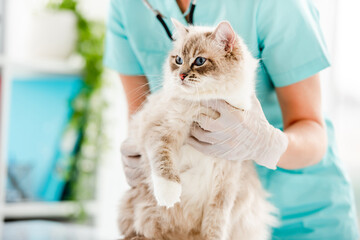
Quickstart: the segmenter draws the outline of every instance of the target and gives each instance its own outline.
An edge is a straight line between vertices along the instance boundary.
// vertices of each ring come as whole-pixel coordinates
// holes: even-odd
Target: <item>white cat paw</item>
[[[180,202],[180,198],[182,190],[181,184],[178,183],[173,181],[170,181],[162,177],[157,176],[153,174],[152,177],[154,188],[154,195],[156,199],[159,206],[165,206],[169,208],[173,207],[176,203]]]

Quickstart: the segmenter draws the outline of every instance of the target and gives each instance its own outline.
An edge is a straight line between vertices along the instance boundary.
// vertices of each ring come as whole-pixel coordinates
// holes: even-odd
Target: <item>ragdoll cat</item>
[[[219,114],[203,106],[210,99],[221,99],[226,101],[239,111],[250,108],[251,97],[254,93],[255,78],[258,61],[254,59],[241,38],[236,35],[228,22],[221,22],[215,29],[211,28],[195,26],[186,27],[177,21],[173,20],[176,30],[176,40],[164,68],[164,84],[162,90],[151,95],[141,110],[133,118],[131,123],[129,141],[134,141],[142,155],[142,169],[145,174],[141,184],[127,192],[122,200],[120,208],[119,225],[121,233],[125,235],[125,239],[184,240],[264,240],[271,236],[270,230],[276,221],[271,213],[275,208],[265,200],[267,195],[263,189],[259,180],[252,161],[233,161],[207,156],[186,144],[192,124],[203,114],[216,119]]]

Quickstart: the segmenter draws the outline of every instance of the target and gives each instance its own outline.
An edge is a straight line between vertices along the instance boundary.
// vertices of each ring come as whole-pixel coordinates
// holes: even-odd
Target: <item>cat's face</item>
[[[200,99],[222,96],[230,93],[229,89],[240,87],[239,82],[241,79],[242,64],[244,57],[242,46],[242,42],[234,32],[229,23],[225,22],[220,23],[215,29],[210,29],[202,27],[185,27],[175,20],[173,21],[177,31],[176,39],[173,50],[169,55],[167,68],[168,76],[165,80],[165,87],[170,88],[177,91],[181,97],[202,100]]]

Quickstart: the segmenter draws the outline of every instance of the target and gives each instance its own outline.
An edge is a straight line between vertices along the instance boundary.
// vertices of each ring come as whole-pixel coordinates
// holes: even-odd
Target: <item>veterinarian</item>
[[[172,45],[171,36],[173,29],[170,18],[175,18],[184,24],[192,21],[199,25],[215,25],[222,20],[228,20],[239,35],[243,38],[254,56],[261,60],[258,72],[256,93],[261,105],[253,105],[261,114],[254,115],[250,118],[238,117],[225,106],[216,110],[232,119],[240,132],[257,128],[259,131],[249,136],[244,143],[249,148],[234,148],[228,152],[229,146],[237,146],[231,139],[236,139],[237,132],[222,134],[221,129],[212,129],[210,124],[200,122],[200,126],[210,131],[198,128],[193,131],[192,145],[200,151],[209,154],[216,153],[231,160],[241,161],[250,156],[258,163],[265,152],[267,161],[257,165],[257,170],[264,187],[271,193],[270,201],[278,208],[281,225],[273,230],[273,239],[305,239],[347,240],[358,239],[357,223],[353,196],[350,184],[337,153],[333,127],[330,121],[324,118],[322,113],[321,90],[319,72],[329,66],[328,54],[319,23],[318,11],[310,0],[200,0],[196,1],[184,0],[149,0],[145,2],[141,0],[111,0],[110,11],[106,41],[105,65],[119,73],[126,94],[130,115],[137,111],[148,94],[161,88],[162,66]],[[138,164],[140,158],[130,145],[124,145],[122,149],[125,174],[130,185],[134,187],[142,176]],[[285,136],[288,140],[287,149],[282,155],[275,149],[270,149],[266,143],[277,141]],[[209,143],[209,134],[217,136],[215,142]],[[220,126],[227,126],[228,122],[216,122]],[[274,128],[281,129],[280,135],[275,133]]]

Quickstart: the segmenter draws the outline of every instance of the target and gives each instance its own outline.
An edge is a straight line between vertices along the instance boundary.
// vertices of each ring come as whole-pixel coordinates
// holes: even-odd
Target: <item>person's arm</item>
[[[129,118],[133,114],[140,109],[147,96],[150,92],[147,79],[145,76],[132,76],[120,74],[120,77],[127,100]],[[144,173],[140,167],[141,154],[137,151],[137,147],[130,139],[126,139],[121,146],[122,161],[126,179],[130,187],[135,187],[142,181],[144,177]]]
[[[321,103],[320,82],[318,74],[294,84],[281,88],[277,88],[277,92],[281,107],[284,121],[284,133],[275,128],[266,120],[259,101],[254,96],[252,108],[244,111],[240,110],[236,110],[224,101],[213,101],[206,104],[220,113],[220,117],[216,119],[212,119],[206,116],[200,118],[199,125],[192,128],[191,133],[193,137],[189,141],[189,143],[203,153],[230,160],[241,161],[251,159],[255,161],[259,164],[273,169],[277,166],[287,169],[293,169],[305,167],[318,163],[324,155],[327,144],[327,138],[321,110]]]
[[[293,169],[305,167],[318,163],[323,157],[326,151],[327,141],[326,129],[322,114],[320,81],[319,74],[317,74],[309,78],[294,84],[284,87],[276,88],[276,91],[282,112],[284,127],[284,133],[287,135],[289,142],[286,152],[281,157],[277,165],[282,168],[289,169]]]
[[[150,90],[147,79],[145,76],[134,76],[124,75],[120,74],[120,77],[126,97],[127,98],[128,110],[129,117],[137,111],[139,110],[145,100],[147,96],[150,92]]]

